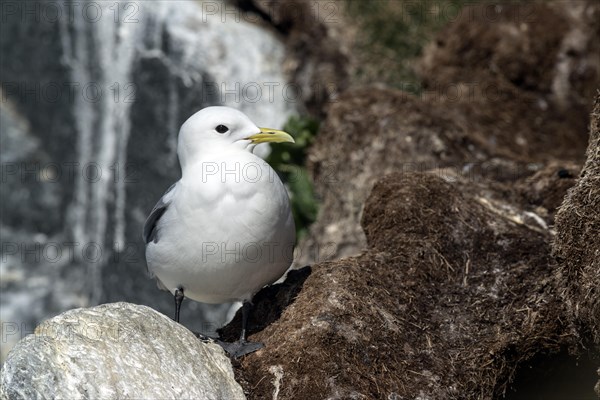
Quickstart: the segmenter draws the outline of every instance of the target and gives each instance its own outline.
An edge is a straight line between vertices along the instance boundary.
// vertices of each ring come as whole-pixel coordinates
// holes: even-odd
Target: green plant
[[[273,146],[272,151],[267,160],[279,174],[289,189],[291,201],[292,210],[296,224],[297,238],[301,238],[306,234],[311,223],[316,220],[318,209],[318,204],[314,194],[313,185],[307,170],[304,166],[307,150],[313,142],[319,126],[317,121],[309,117],[292,116],[286,123],[283,129],[294,137],[296,143],[277,146]]]

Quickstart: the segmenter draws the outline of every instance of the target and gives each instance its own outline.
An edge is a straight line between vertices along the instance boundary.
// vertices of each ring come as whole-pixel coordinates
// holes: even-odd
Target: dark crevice
[[[302,268],[290,270],[287,275],[285,281],[264,288],[256,294],[252,300],[254,305],[249,319],[248,334],[251,335],[261,331],[279,319],[285,309],[293,303],[300,292],[306,280],[310,275],[312,271],[311,266],[306,266]],[[239,309],[233,320],[225,327],[219,330],[222,339],[226,341],[232,341],[236,339],[241,327],[241,312]]]
[[[569,355],[566,350],[556,354],[541,354],[524,363],[517,369],[514,380],[507,391],[506,396],[501,400],[564,400],[569,399],[576,400],[598,400],[594,391],[594,386],[597,381],[596,369],[600,363],[600,355],[593,357],[576,357]]]
[[[277,23],[272,17],[269,13],[256,6],[255,2],[252,0],[229,0],[229,3],[233,5],[239,9],[244,12],[250,12],[255,14],[261,18],[265,23],[271,26],[277,30],[280,34],[284,35],[288,35],[291,30],[292,26],[291,20],[285,20],[284,18],[285,23]],[[273,7],[275,3],[268,3],[268,7]]]

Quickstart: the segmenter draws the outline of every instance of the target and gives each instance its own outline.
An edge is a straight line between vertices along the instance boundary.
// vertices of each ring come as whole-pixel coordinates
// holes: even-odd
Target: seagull
[[[150,276],[156,278],[158,287],[171,293],[175,301],[175,321],[179,322],[181,304],[184,298],[204,303],[242,302],[242,328],[239,340],[234,343],[219,342],[232,357],[237,358],[264,347],[262,343],[248,342],[246,338],[247,323],[253,297],[261,288],[278,280],[291,265],[296,237],[294,223],[287,191],[276,173],[268,163],[253,153],[256,145],[263,143],[295,142],[285,131],[257,127],[244,113],[229,107],[216,106],[202,109],[190,117],[179,130],[177,151],[182,172],[181,179],[171,186],[153,208],[144,224],[143,237],[146,244],[146,259]]]

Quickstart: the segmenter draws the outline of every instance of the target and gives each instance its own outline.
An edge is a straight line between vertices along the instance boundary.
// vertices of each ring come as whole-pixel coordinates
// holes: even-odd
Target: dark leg
[[[175,316],[174,318],[175,322],[179,323],[180,311],[181,305],[184,298],[184,291],[183,287],[178,287],[175,292],[174,296],[175,304]]]
[[[248,342],[246,339],[248,318],[252,306],[250,302],[244,301],[242,308],[242,326],[239,340],[233,343],[218,342],[231,357],[238,358],[256,351],[264,347],[264,344],[259,342]]]
[[[242,323],[241,332],[239,340],[241,342],[246,342],[246,335],[248,318],[252,305],[250,302],[245,301],[243,302],[242,311]]]

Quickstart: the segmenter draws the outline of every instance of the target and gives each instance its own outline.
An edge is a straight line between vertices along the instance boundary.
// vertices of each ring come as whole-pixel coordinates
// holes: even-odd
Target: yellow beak
[[[266,142],[279,143],[286,142],[295,143],[293,137],[287,133],[283,131],[269,128],[259,128],[261,132],[250,136],[245,139],[251,140],[253,144],[268,143]]]

